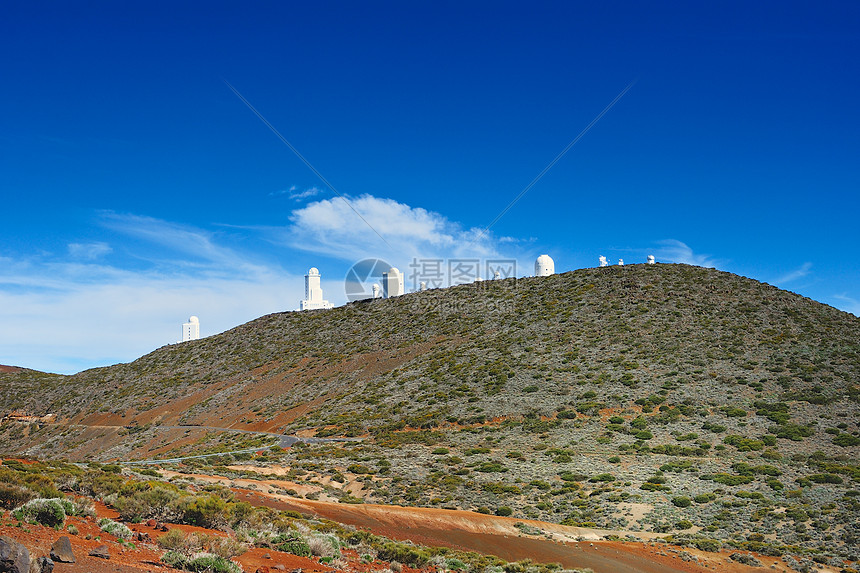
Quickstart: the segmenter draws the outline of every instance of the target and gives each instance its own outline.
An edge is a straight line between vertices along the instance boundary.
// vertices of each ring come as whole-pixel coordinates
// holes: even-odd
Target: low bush
[[[98,524],[101,530],[120,539],[126,540],[130,539],[133,533],[126,525],[119,523],[108,518],[104,518],[99,520]]]
[[[18,507],[27,502],[37,497],[37,494],[28,488],[17,484],[0,483],[0,507],[7,509],[12,509]]]
[[[298,556],[309,557],[311,556],[311,550],[307,542],[297,535],[282,535],[273,540],[274,548],[278,550],[293,554]]]
[[[689,497],[683,496],[679,496],[672,499],[672,503],[677,507],[684,508],[692,506],[692,501]]]
[[[844,447],[848,447],[860,445],[860,437],[855,436],[847,433],[842,433],[832,438],[832,444]]]
[[[42,498],[36,498],[27,502],[13,512],[13,516],[17,519],[21,521],[35,522],[45,526],[58,528],[63,526],[67,515],[66,506],[73,512],[73,505],[70,501],[59,498],[46,499]]]
[[[192,572],[219,573],[242,573],[241,567],[237,564],[227,559],[211,553],[198,553],[191,556],[190,557],[175,551],[169,551],[160,559],[166,564],[172,567]]]

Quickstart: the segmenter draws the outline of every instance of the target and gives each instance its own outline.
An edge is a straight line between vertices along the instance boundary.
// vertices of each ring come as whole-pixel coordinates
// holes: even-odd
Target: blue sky
[[[555,2],[259,2],[250,6],[224,2],[10,2],[0,4],[0,187],[3,209],[0,230],[0,363],[64,373],[129,360],[178,339],[180,323],[198,314],[203,335],[215,334],[264,314],[297,308],[308,266],[320,268],[326,298],[342,305],[346,272],[357,260],[377,256],[405,269],[413,259],[504,258],[519,260],[518,275],[529,274],[535,256],[548,252],[560,271],[596,266],[598,256],[640,263],[651,253],[660,261],[709,265],[779,286],[860,315],[860,268],[857,263],[860,174],[860,5],[855,2]],[[478,234],[630,83],[632,87],[484,236]],[[229,81],[326,179],[322,181],[230,90]]]

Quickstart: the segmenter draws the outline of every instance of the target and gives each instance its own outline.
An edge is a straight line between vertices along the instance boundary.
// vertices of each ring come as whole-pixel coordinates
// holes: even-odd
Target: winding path
[[[287,448],[292,446],[298,442],[311,443],[338,442],[350,442],[361,441],[361,438],[324,438],[300,437],[270,432],[199,425],[188,425],[162,426],[158,425],[151,428],[168,430],[175,429],[198,429],[253,434],[260,434],[272,436],[279,438],[278,447]],[[171,458],[150,460],[122,461],[118,462],[128,465],[150,465],[164,463],[177,463],[187,459],[198,459],[240,453],[253,453],[272,446],[259,446],[252,448],[247,448],[223,452],[183,456]]]

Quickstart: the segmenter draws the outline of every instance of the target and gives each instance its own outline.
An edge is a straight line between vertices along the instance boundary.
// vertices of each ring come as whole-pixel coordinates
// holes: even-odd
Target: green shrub
[[[702,423],[702,429],[707,430],[713,433],[721,433],[727,430],[727,426],[717,424],[713,424],[709,422]]]
[[[816,483],[839,484],[843,484],[843,478],[837,475],[833,474],[816,474],[808,476],[809,480]]]
[[[694,546],[699,549],[703,551],[713,552],[717,552],[722,548],[722,544],[719,540],[704,538],[694,538],[689,542]]]
[[[227,502],[217,495],[211,495],[205,496],[198,496],[189,500],[182,500],[181,506],[183,514],[184,521],[189,524],[206,528],[217,528],[226,522],[226,514]]]
[[[679,496],[672,499],[672,503],[677,507],[684,508],[692,506],[692,501],[689,497],[683,496]]]
[[[746,417],[748,412],[742,409],[732,406],[725,406],[721,408],[721,409],[727,417]]]
[[[48,527],[53,527],[58,528],[63,526],[66,517],[65,504],[72,505],[68,500],[57,498],[47,499],[41,498],[37,498],[29,501],[13,512],[13,516],[20,520],[27,521],[32,521]]]
[[[347,471],[356,474],[373,474],[376,472],[369,467],[359,464],[352,464],[347,467]]]
[[[104,518],[99,520],[98,524],[101,530],[118,538],[126,540],[130,539],[133,533],[126,525],[119,523],[108,518]]]
[[[794,441],[801,441],[806,437],[812,436],[815,432],[812,428],[795,424],[787,423],[779,426],[775,426],[768,428],[769,432],[776,435],[779,438],[788,439]]]
[[[496,515],[501,516],[511,516],[513,512],[512,508],[511,508],[507,506],[502,506],[496,509]]]
[[[777,491],[784,489],[784,484],[780,480],[773,478],[766,480],[766,484],[774,490]]]
[[[299,556],[307,557],[311,557],[311,551],[309,546],[304,539],[296,536],[291,536],[283,535],[273,541],[274,545],[277,550]]]
[[[377,557],[381,560],[390,562],[394,561],[408,565],[414,568],[421,568],[429,561],[430,557],[424,550],[404,543],[396,542],[386,542],[377,548]]]
[[[759,451],[763,449],[765,444],[760,440],[749,438],[739,435],[730,435],[723,439],[723,443],[735,446],[740,451]]]
[[[847,433],[843,433],[836,436],[832,439],[832,443],[836,445],[844,447],[848,447],[860,445],[860,437],[855,436]]]
[[[751,476],[739,475],[733,475],[721,472],[707,476],[701,476],[700,479],[710,479],[720,484],[733,486],[751,483],[755,479]]]
[[[227,559],[211,553],[198,553],[191,557],[188,557],[176,551],[168,551],[161,559],[162,562],[172,567],[187,571],[204,573],[241,573],[242,569],[239,565]]]

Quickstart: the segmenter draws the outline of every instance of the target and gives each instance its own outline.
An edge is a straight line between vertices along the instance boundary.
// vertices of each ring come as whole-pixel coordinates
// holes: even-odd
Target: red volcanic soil
[[[178,571],[159,562],[165,551],[156,544],[155,540],[165,533],[143,524],[127,524],[132,530],[149,534],[152,543],[134,541],[134,549],[120,544],[117,538],[100,530],[96,522],[103,517],[117,518],[117,513],[101,504],[96,503],[97,516],[93,518],[68,517],[65,526],[74,525],[78,530],[77,534],[70,534],[65,528],[59,531],[39,525],[25,524],[20,528],[13,525],[17,522],[5,510],[0,515],[0,535],[8,536],[27,547],[32,561],[41,556],[49,556],[52,544],[63,535],[69,537],[76,563],[55,563],[55,571],[66,573],[110,573],[173,572]],[[246,572],[293,571],[297,569],[310,573],[326,573],[334,569],[311,559],[272,550],[255,548],[236,558]],[[187,531],[200,531],[210,535],[223,535],[227,533],[188,526],[168,524],[169,529],[177,528]],[[89,552],[99,545],[107,545],[110,559],[88,556]],[[357,562],[360,557],[354,556]]]
[[[12,373],[21,371],[23,369],[19,367],[0,365],[0,372],[8,373]]]
[[[369,530],[378,535],[434,546],[444,546],[498,556],[509,561],[526,559],[546,563],[559,563],[568,568],[590,568],[596,573],[702,573],[716,571],[731,573],[750,573],[765,569],[750,567],[730,560],[727,552],[708,553],[688,548],[676,548],[662,543],[603,541],[564,542],[581,531],[595,539],[600,531],[565,527],[547,523],[478,514],[474,512],[366,504],[353,505],[321,502],[263,494],[246,490],[236,490],[237,497],[253,504],[317,515],[327,519]],[[73,573],[131,573],[176,571],[159,563],[164,551],[154,541],[164,533],[144,524],[126,524],[133,530],[150,535],[151,542],[135,541],[133,549],[98,528],[97,520],[102,517],[118,518],[115,511],[97,502],[95,518],[69,517],[66,523],[79,529],[76,534],[37,525],[18,523],[5,511],[0,512],[0,534],[13,538],[28,548],[32,559],[49,555],[51,545],[62,535],[68,536],[77,560],[75,564],[57,564],[57,571]],[[336,570],[314,559],[301,557],[269,549],[254,548],[235,558],[247,573],[269,573],[300,570],[306,573],[328,573]],[[383,562],[364,563],[355,551],[344,550],[345,570],[358,573],[380,573],[389,566]],[[526,536],[513,526],[518,521],[542,529],[542,536]],[[227,533],[182,525],[167,524],[171,528],[222,536]],[[102,544],[107,545],[110,555],[109,560],[88,556],[89,551]],[[785,569],[784,564],[774,558],[756,555],[766,568]],[[683,561],[678,555],[684,550],[699,561]],[[402,573],[419,573],[405,565]],[[826,567],[822,571],[836,571]]]
[[[18,527],[9,512],[0,510],[0,534],[11,538],[24,545],[28,550],[32,561],[43,556],[49,556],[52,544],[62,536],[69,537],[76,563],[55,563],[55,571],[59,573],[165,573],[178,571],[161,563],[160,558],[166,551],[157,545],[156,540],[166,532],[143,524],[125,524],[134,531],[148,534],[152,542],[133,541],[134,548],[121,544],[117,538],[100,530],[96,522],[103,517],[118,519],[118,513],[100,503],[95,503],[97,517],[68,517],[64,529],[59,531],[39,525],[27,524]],[[330,573],[338,570],[319,562],[317,558],[305,558],[271,549],[252,548],[245,553],[234,558],[246,573],[277,573],[281,571],[311,573]],[[363,562],[359,554],[352,550],[342,550],[342,558],[347,564],[345,569],[353,573],[381,573],[388,570],[388,563],[377,561],[371,563]],[[167,528],[206,533],[210,536],[227,536],[225,532],[184,525],[168,524]],[[99,545],[107,545],[110,559],[89,556],[89,552]],[[416,569],[403,565],[401,573],[419,573]],[[67,529],[71,524],[79,531],[75,534],[70,534]]]
[[[700,573],[717,570],[729,573],[748,573],[761,570],[729,560],[728,553],[707,553],[688,548],[676,548],[665,544],[606,541],[563,542],[540,536],[528,536],[520,533],[512,524],[520,522],[539,527],[555,538],[580,528],[566,528],[547,523],[485,515],[464,511],[365,504],[341,504],[271,496],[257,492],[239,492],[241,498],[255,505],[264,505],[277,509],[299,511],[371,531],[375,534],[431,546],[443,546],[497,556],[509,561],[526,559],[546,563],[559,563],[568,568],[591,568],[596,573]],[[767,568],[773,564],[784,565],[772,557],[757,556]],[[678,555],[682,551],[695,555],[699,562],[683,561]],[[580,529],[582,533],[595,537],[595,530]]]

